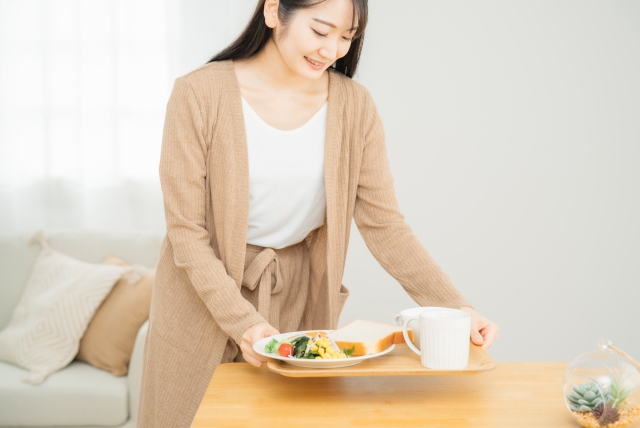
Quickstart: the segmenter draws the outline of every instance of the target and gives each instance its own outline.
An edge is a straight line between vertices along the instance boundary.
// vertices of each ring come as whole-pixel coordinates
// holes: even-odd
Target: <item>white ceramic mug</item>
[[[403,324],[403,332],[406,343],[414,352],[421,356],[421,364],[425,367],[437,370],[460,370],[466,368],[468,364],[470,337],[471,317],[467,312],[458,309],[440,308],[436,310],[421,311],[419,315],[406,319]],[[422,350],[417,349],[410,340],[407,332],[408,324],[416,319],[419,323],[418,332],[422,346]]]
[[[394,321],[394,325],[402,326],[406,320],[410,318],[415,318],[409,324],[409,328],[413,329],[414,335],[414,342],[413,342],[418,349],[421,349],[420,342],[420,326],[419,322],[417,318],[421,312],[426,311],[438,310],[443,309],[445,310],[449,308],[437,307],[433,307],[416,307],[403,310],[395,316]]]

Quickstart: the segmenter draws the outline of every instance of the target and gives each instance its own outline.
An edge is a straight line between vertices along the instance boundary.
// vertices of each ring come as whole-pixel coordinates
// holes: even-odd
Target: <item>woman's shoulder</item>
[[[229,74],[229,71],[233,70],[233,66],[231,61],[228,60],[224,61],[218,61],[210,62],[203,64],[192,70],[176,78],[178,79],[191,80],[198,80],[205,79],[209,78],[213,76],[221,76]]]
[[[364,85],[336,70],[331,68],[327,69],[331,74],[331,78],[336,80],[341,87],[341,91],[349,95],[360,97],[370,97],[369,91]]]
[[[336,70],[330,70],[331,76],[337,84],[338,90],[334,92],[338,94],[347,113],[345,116],[351,119],[355,116],[360,117],[366,120],[376,113],[376,108],[373,96],[367,87],[363,84],[351,78]]]
[[[233,85],[235,76],[232,61],[216,61],[204,64],[176,78],[175,82],[179,84],[187,84],[192,87],[195,92],[205,93],[209,93],[223,90]]]

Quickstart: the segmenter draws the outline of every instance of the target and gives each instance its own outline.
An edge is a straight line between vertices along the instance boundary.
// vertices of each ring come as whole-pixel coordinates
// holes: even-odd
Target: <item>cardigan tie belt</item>
[[[241,285],[253,291],[259,285],[258,300],[258,313],[266,319],[271,325],[273,320],[270,319],[271,295],[279,293],[283,288],[283,282],[278,258],[274,249],[267,247],[260,251],[245,270]],[[271,283],[273,267],[275,270],[275,283],[273,289]]]

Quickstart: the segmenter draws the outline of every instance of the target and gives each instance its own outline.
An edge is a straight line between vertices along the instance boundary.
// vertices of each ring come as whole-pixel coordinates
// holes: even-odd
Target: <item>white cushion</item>
[[[132,264],[138,264],[151,268],[155,267],[164,234],[136,231],[105,231],[83,230],[47,230],[49,245],[56,250],[83,261],[95,263],[100,263],[107,254],[114,254]],[[0,329],[6,327],[22,293],[31,269],[39,252],[39,247],[26,245],[32,234],[23,233],[7,234],[0,234],[0,307]]]
[[[40,242],[43,247],[32,269],[25,288],[8,326],[0,332],[0,360],[15,364],[31,371],[22,380],[36,385],[42,382],[52,373],[64,367],[72,361],[78,351],[80,340],[95,312],[112,288],[115,282],[125,273],[131,271],[129,267],[101,264],[94,264],[81,261],[53,250],[47,244],[42,233],[34,235],[34,239]]]
[[[109,373],[79,361],[74,361],[65,368],[51,375],[42,384],[35,386],[22,382],[21,378],[28,372],[16,366],[0,362],[0,426],[118,426],[128,419],[127,377],[114,377]]]

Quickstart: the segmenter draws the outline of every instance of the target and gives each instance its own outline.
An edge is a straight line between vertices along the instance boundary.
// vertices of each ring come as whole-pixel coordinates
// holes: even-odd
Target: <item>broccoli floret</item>
[[[275,338],[265,345],[265,352],[268,353],[275,353],[278,351],[279,343]]]

